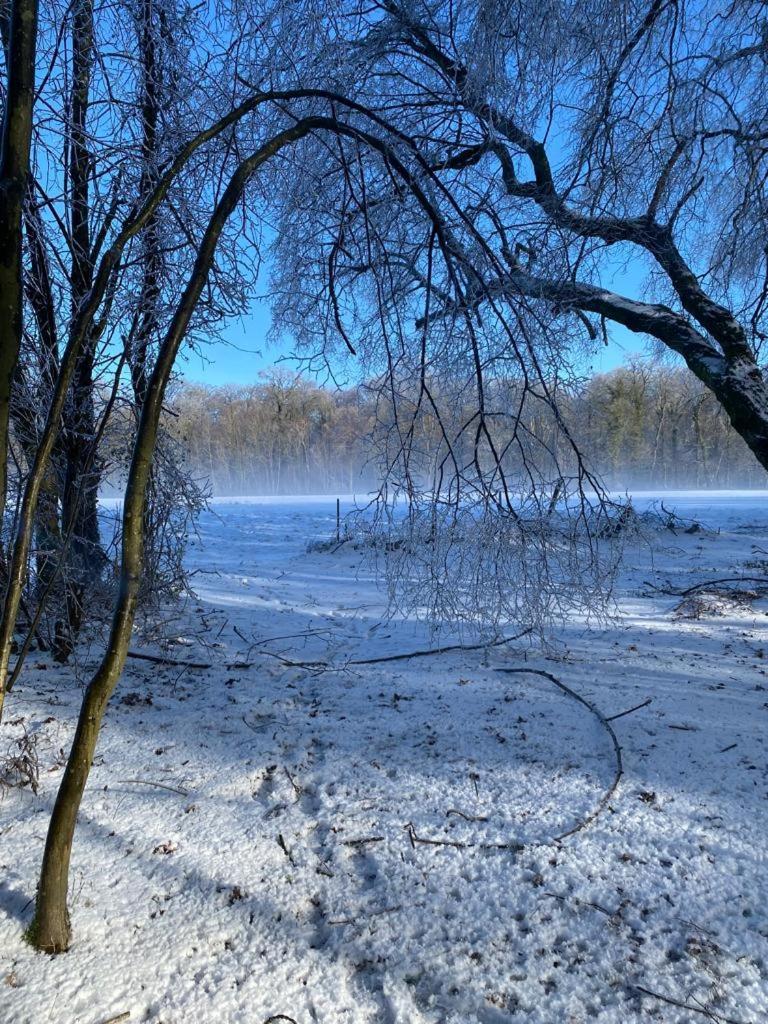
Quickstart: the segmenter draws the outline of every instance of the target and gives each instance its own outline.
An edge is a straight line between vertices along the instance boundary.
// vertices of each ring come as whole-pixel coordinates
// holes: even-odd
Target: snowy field
[[[207,513],[189,558],[197,597],[166,622],[157,645],[137,639],[134,650],[211,667],[188,668],[131,659],[108,713],[74,843],[71,903],[74,941],[70,953],[53,959],[34,953],[23,943],[49,814],[72,731],[89,657],[63,672],[36,652],[7,705],[0,755],[25,728],[36,736],[41,764],[40,790],[6,788],[0,803],[0,1021],[4,1024],[100,1024],[113,1018],[167,1024],[260,1024],[269,1018],[301,1024],[557,1024],[714,1021],[759,1024],[768,1020],[768,673],[768,604],[703,595],[685,602],[654,590],[725,577],[768,576],[768,494],[681,493],[664,496],[665,505],[709,527],[705,532],[664,531],[630,548],[619,588],[620,618],[610,628],[590,634],[574,623],[547,655],[515,645],[361,665],[357,661],[428,648],[431,638],[417,623],[383,621],[384,598],[350,546],[307,555],[307,543],[335,532],[335,504],[328,500],[229,500]],[[617,773],[616,749],[600,718],[541,674],[500,669],[540,669],[571,688],[607,717],[645,705],[612,721],[624,773],[595,820],[560,840],[599,808]],[[656,496],[636,495],[639,508]]]

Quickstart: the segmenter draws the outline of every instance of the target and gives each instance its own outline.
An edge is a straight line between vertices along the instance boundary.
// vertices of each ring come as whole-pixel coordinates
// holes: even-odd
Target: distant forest
[[[377,476],[370,443],[377,420],[373,397],[364,387],[338,391],[324,388],[297,375],[275,370],[256,385],[214,387],[197,384],[182,384],[169,403],[168,427],[181,443],[191,471],[208,482],[215,495],[358,492],[374,487]],[[766,476],[713,397],[688,371],[639,359],[626,366],[593,377],[579,387],[572,387],[561,401],[566,421],[578,439],[586,460],[611,487],[764,487]],[[551,423],[531,422],[531,430],[540,436],[551,429]]]

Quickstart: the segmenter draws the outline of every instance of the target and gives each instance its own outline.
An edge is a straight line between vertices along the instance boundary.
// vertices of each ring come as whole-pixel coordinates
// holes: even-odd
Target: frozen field
[[[72,867],[73,947],[57,959],[33,954],[23,941],[50,812],[89,660],[63,672],[37,653],[7,703],[0,755],[24,727],[36,735],[41,763],[40,792],[8,788],[0,800],[0,1023],[5,1024],[99,1024],[115,1018],[164,1024],[261,1024],[268,1019],[299,1024],[606,1024],[720,1022],[763,1024],[768,1018],[768,604],[703,596],[685,603],[653,590],[726,577],[768,577],[768,493],[665,494],[664,505],[709,527],[693,533],[664,531],[630,548],[618,591],[621,616],[611,628],[590,633],[572,624],[547,656],[516,644],[370,664],[353,662],[426,649],[431,639],[418,623],[383,621],[384,598],[352,549],[306,554],[307,543],[335,532],[335,503],[327,499],[231,500],[214,505],[189,556],[196,596],[165,624],[158,644],[136,643],[135,650],[210,667],[189,668],[131,659],[107,715],[75,842]],[[624,769],[617,787],[594,820],[561,840],[597,809],[617,774],[616,749],[598,716],[536,672],[504,673],[508,667],[548,672],[609,717],[645,705],[612,721]],[[635,495],[641,509],[659,495]]]

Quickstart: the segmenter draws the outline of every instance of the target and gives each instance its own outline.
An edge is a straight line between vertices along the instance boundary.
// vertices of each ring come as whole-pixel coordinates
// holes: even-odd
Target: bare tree
[[[232,98],[215,77],[208,83],[195,63],[227,58],[228,45],[199,52],[187,44],[199,27],[186,9],[171,2],[103,5],[87,0],[61,6],[54,0],[43,7],[38,34],[39,112],[31,127],[34,172],[23,196],[24,217],[16,226],[17,242],[26,234],[24,289],[27,304],[21,360],[4,344],[3,352],[14,364],[14,384],[3,416],[13,415],[25,462],[15,483],[20,508],[12,533],[0,631],[0,706],[5,693],[14,632],[24,597],[33,540],[38,540],[36,584],[27,598],[42,592],[62,605],[57,609],[60,656],[67,656],[81,615],[86,582],[97,579],[105,563],[98,544],[97,493],[102,467],[100,411],[114,406],[103,397],[112,391],[112,377],[122,369],[119,352],[124,348],[134,383],[134,401],[141,405],[141,367],[169,320],[176,279],[193,265],[196,250],[195,223],[222,185],[205,161],[236,162],[231,135],[212,146],[251,106],[232,114]],[[196,328],[213,334],[224,304],[213,294],[202,305]],[[23,110],[24,96],[9,90],[5,121]],[[213,130],[194,139],[199,111],[206,111]],[[165,203],[165,233],[157,238],[156,208]],[[195,197],[176,187],[176,177],[183,168]],[[137,357],[135,322],[139,324],[141,358]],[[138,281],[139,303],[133,302],[132,285]],[[60,582],[54,590],[49,584],[56,573]]]
[[[525,0],[456,3],[445,0],[381,0],[365,6],[352,1],[335,5],[336,18],[326,41],[327,60],[344,65],[345,89],[387,116],[413,138],[499,259],[498,273],[484,267],[482,280],[467,281],[463,303],[480,311],[492,297],[513,309],[535,309],[550,323],[553,313],[568,322],[571,339],[585,328],[596,342],[609,323],[649,337],[678,355],[713,394],[762,465],[768,468],[768,390],[760,363],[768,290],[765,178],[768,167],[768,124],[764,99],[768,86],[765,10],[761,3],[692,3],[663,0],[540,4]],[[432,281],[431,319],[452,313]],[[411,243],[402,254],[416,284],[423,273]],[[338,24],[355,25],[355,32],[339,33]]]
[[[104,711],[122,670],[127,653],[143,569],[147,493],[164,397],[175,359],[210,276],[220,238],[256,170],[280,153],[283,148],[319,130],[364,144],[395,172],[405,188],[413,191],[424,214],[437,224],[436,214],[422,188],[390,144],[360,126],[341,120],[335,115],[290,116],[288,126],[266,138],[256,151],[240,162],[219,198],[197,250],[194,266],[162,340],[145,393],[125,495],[122,531],[121,578],[106,652],[85,693],[78,725],[51,821],[38,891],[37,911],[29,934],[33,944],[52,953],[68,947],[69,921],[66,904],[69,859],[78,809],[90,768]],[[345,102],[325,91],[256,94],[246,100],[210,128],[199,133],[181,148],[138,210],[129,214],[98,266],[92,289],[65,351],[48,420],[25,490],[20,528],[14,548],[14,581],[20,581],[30,537],[30,519],[38,496],[44,461],[50,456],[61,408],[84,341],[102,302],[107,300],[109,286],[129,241],[140,234],[167,195],[174,180],[197,149],[260,107],[305,99],[332,105]],[[350,114],[365,115],[357,104],[347,104]],[[5,630],[9,620],[7,600]]]

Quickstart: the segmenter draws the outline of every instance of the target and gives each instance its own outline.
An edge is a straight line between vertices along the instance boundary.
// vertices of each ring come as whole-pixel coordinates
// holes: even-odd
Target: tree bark
[[[221,233],[254,171],[282,148],[316,128],[333,124],[323,118],[308,118],[276,136],[238,168],[213,213],[196,258],[195,265],[161,346],[145,395],[125,492],[120,583],[107,649],[84,694],[78,724],[50,822],[39,882],[35,915],[27,934],[31,944],[43,952],[58,953],[67,950],[70,940],[70,922],[67,905],[69,867],[77,815],[93,759],[103,716],[127,658],[142,572],[146,499],[163,400],[176,355],[209,273]]]
[[[12,0],[2,33],[6,51],[7,85],[0,141],[0,525],[4,514],[7,490],[7,466],[9,439],[10,409],[13,380],[21,343],[23,323],[22,232],[23,207],[29,169],[34,94],[37,23],[37,0]]]
[[[79,626],[84,591],[88,582],[99,574],[103,566],[97,508],[99,480],[98,461],[89,457],[95,430],[94,388],[93,372],[95,356],[96,332],[92,325],[86,333],[76,361],[71,394],[64,410],[63,445],[66,457],[66,469],[63,492],[63,525],[65,532],[71,533],[66,581],[68,610],[63,637],[64,649],[70,648]],[[91,161],[88,143],[88,118],[94,54],[93,0],[77,0],[72,13],[72,84],[70,96],[69,161],[69,206],[71,222],[71,331],[78,331],[78,315],[93,285],[94,271],[91,241],[91,218],[89,178]]]

